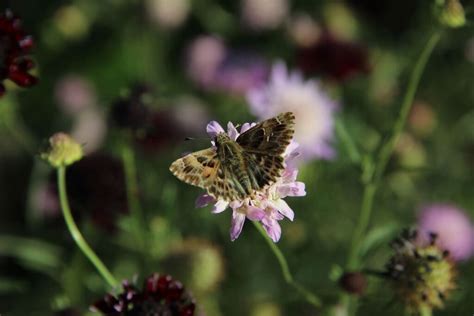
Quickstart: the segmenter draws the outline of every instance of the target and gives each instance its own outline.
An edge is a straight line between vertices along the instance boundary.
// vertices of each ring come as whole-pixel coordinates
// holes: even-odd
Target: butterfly
[[[215,146],[189,154],[173,162],[170,167],[170,171],[179,179],[189,184],[205,189],[209,195],[218,200],[233,201],[237,200],[241,201],[248,197],[253,197],[256,192],[260,192],[267,186],[273,183],[278,179],[285,168],[283,154],[293,138],[295,117],[293,113],[287,112],[257,124],[238,136],[236,140],[231,139],[226,132],[218,133],[214,140]]]

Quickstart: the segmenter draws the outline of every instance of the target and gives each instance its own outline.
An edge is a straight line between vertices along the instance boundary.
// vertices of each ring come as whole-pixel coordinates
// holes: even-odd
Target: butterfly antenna
[[[192,137],[185,137],[184,141],[197,141],[195,140],[202,141],[209,141],[209,138],[203,137],[196,138]]]

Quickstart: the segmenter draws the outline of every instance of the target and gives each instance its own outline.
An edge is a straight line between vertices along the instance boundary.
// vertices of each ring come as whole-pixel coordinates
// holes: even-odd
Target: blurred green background
[[[333,98],[340,103],[338,116],[342,117],[350,135],[364,152],[373,152],[391,128],[397,114],[410,70],[435,23],[430,1],[288,1],[280,19],[269,27],[257,29],[246,26],[241,2],[208,0],[178,1],[178,15],[173,18],[174,1],[159,1],[162,7],[154,10],[154,0],[142,1],[110,0],[40,1],[14,0],[0,3],[0,9],[9,7],[22,18],[25,30],[34,36],[36,46],[31,53],[38,65],[33,72],[40,79],[38,84],[24,91],[9,84],[0,104],[0,315],[51,315],[68,307],[85,314],[90,304],[105,294],[106,286],[74,244],[55,205],[53,173],[38,155],[49,137],[57,131],[72,132],[79,119],[62,105],[58,90],[65,78],[81,78],[93,92],[94,117],[104,124],[94,154],[99,162],[75,171],[77,212],[85,237],[119,279],[142,279],[152,272],[169,273],[183,282],[195,296],[202,311],[207,315],[319,315],[318,311],[303,301],[284,281],[275,258],[258,232],[247,222],[239,239],[232,243],[229,238],[230,210],[216,216],[207,209],[194,209],[194,201],[201,191],[175,180],[167,167],[184,152],[204,148],[208,141],[183,142],[184,136],[205,137],[205,125],[211,120],[239,123],[255,121],[242,94],[219,88],[204,89],[190,78],[187,71],[187,50],[192,41],[201,35],[217,35],[229,47],[258,55],[269,65],[276,60],[284,60],[291,70],[296,68],[298,51],[307,36],[324,29],[347,41],[357,43],[367,51],[370,71],[343,81],[332,80],[323,74],[319,77]],[[387,243],[403,228],[415,225],[418,207],[423,203],[442,202],[453,203],[474,215],[474,37],[472,26],[446,31],[428,63],[417,94],[413,112],[376,197],[364,267],[381,270],[391,253]],[[360,171],[352,165],[344,149],[336,137],[337,158],[330,161],[319,160],[302,165],[299,178],[306,184],[307,196],[288,200],[296,215],[294,222],[282,221],[282,238],[278,244],[286,256],[295,278],[330,304],[335,303],[340,290],[335,280],[346,259],[361,199]],[[187,127],[184,135],[173,133],[181,127],[169,124],[157,130],[151,143],[134,143],[140,200],[146,217],[147,249],[137,249],[130,217],[126,213],[120,150],[129,135],[111,123],[111,107],[137,83],[146,83],[152,92],[147,104],[151,109],[196,121],[197,127]],[[445,309],[434,315],[471,315],[474,311],[474,265],[467,261],[459,264],[459,285]],[[393,303],[391,293],[385,283],[370,276],[368,292],[361,298],[359,315],[400,315],[403,307]],[[304,16],[315,23],[302,33],[297,30],[297,16]],[[474,3],[466,1],[464,5],[468,13]],[[93,203],[97,209],[79,213]],[[182,112],[172,112],[176,107],[185,107]]]

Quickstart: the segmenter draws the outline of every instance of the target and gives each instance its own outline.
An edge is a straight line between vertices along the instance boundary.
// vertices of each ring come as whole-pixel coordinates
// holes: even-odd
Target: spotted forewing
[[[268,185],[276,181],[284,169],[284,160],[283,155],[294,134],[294,115],[290,112],[286,112],[257,124],[248,130],[239,135],[235,141],[227,137],[217,137],[216,146],[189,154],[173,162],[170,167],[170,171],[178,178],[186,183],[206,189],[208,194],[217,199],[222,199],[227,201],[242,200],[247,197],[251,197],[257,192],[261,191]],[[225,154],[223,149],[231,150],[232,154]]]

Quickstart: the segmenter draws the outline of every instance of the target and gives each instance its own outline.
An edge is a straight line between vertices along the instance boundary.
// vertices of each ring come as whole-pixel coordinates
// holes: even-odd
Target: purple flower
[[[187,59],[187,71],[190,78],[199,85],[202,89],[212,91],[221,91],[237,95],[241,95],[253,88],[263,85],[268,75],[268,67],[263,58],[253,53],[249,52],[230,49],[219,38],[211,36],[201,36],[192,42],[188,50]]]
[[[430,204],[422,207],[418,217],[418,223],[421,233],[420,237],[426,239],[430,233],[435,233],[438,237],[437,241],[441,247],[449,251],[452,258],[457,261],[465,260],[474,254],[474,227],[465,212],[453,205],[447,204]]]
[[[208,194],[203,194],[196,199],[196,207],[203,207],[213,203],[212,213],[221,213],[229,207],[233,210],[230,234],[232,242],[239,237],[246,219],[261,222],[269,237],[276,243],[281,237],[281,228],[278,222],[286,218],[293,220],[294,216],[294,212],[283,199],[288,196],[306,196],[304,183],[296,181],[298,172],[294,165],[293,160],[299,154],[295,151],[298,146],[294,140],[287,148],[284,155],[286,167],[281,176],[276,182],[267,187],[262,192],[257,192],[254,198],[247,198],[242,201],[233,201],[229,202],[222,200],[216,200]],[[239,135],[255,125],[247,123],[243,124],[239,132],[232,122],[228,122],[227,134],[235,141]],[[217,134],[225,132],[223,128],[217,122],[213,121],[207,125],[207,132],[213,139]]]
[[[305,81],[299,72],[289,72],[286,67],[282,62],[277,62],[272,69],[269,81],[266,85],[250,90],[247,95],[247,99],[254,114],[261,119],[267,119],[274,116],[279,113],[290,111],[294,113],[296,118],[295,134],[294,139],[300,145],[299,150],[305,160],[316,158],[323,159],[331,159],[336,155],[331,143],[334,136],[334,113],[337,108],[336,102],[330,99],[322,89],[318,82],[313,80]]]

